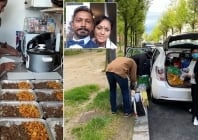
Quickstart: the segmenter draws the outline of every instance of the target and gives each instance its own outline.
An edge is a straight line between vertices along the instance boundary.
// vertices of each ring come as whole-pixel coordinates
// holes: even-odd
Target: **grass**
[[[79,49],[65,49],[64,52],[64,56],[68,56],[77,55],[88,51],[92,52],[93,51],[98,52],[102,52],[107,50],[105,49],[85,49],[87,50]],[[122,50],[118,50],[120,51],[117,51],[117,56],[124,56],[124,52]]]
[[[97,52],[101,52],[105,51],[105,49],[97,49]]]
[[[64,98],[66,103],[65,106],[65,111],[66,115],[65,116],[69,119],[66,119],[66,123],[71,119],[84,112],[95,110],[98,114],[92,117],[88,120],[86,122],[80,123],[72,128],[71,129],[72,135],[74,135],[75,136],[77,140],[101,140],[114,139],[121,128],[119,127],[123,127],[123,113],[119,111],[117,115],[112,115],[110,110],[109,93],[108,88],[103,91],[98,92],[100,88],[96,85],[84,85],[86,86],[77,87],[70,90],[66,91],[65,92]],[[80,103],[83,103],[89,101],[89,97],[91,93],[92,93],[97,94],[93,100],[88,104],[85,106],[80,105]],[[134,120],[131,118],[128,123],[129,123],[130,126],[130,121]],[[118,88],[118,92],[120,92],[119,90]],[[77,106],[72,106],[75,105]]]
[[[86,86],[77,87],[70,90],[64,92],[64,100],[66,104],[72,105],[76,105],[81,104],[86,101],[90,99],[89,98],[91,94],[91,93],[96,92],[99,90],[99,86],[97,85],[84,85]]]
[[[64,52],[64,56],[69,56],[76,55],[89,51],[91,51],[102,52],[106,50],[102,49],[84,49],[86,50],[80,49],[65,49]]]
[[[109,90],[107,89],[103,90],[105,91],[98,92],[96,96],[90,104],[88,104],[86,108],[89,110],[98,110],[96,111],[101,113],[97,116],[88,121],[86,124],[84,124],[79,127],[72,129],[73,134],[76,136],[78,140],[102,140],[113,139],[116,134],[118,129],[120,125],[120,118],[122,118],[122,115],[120,114],[111,116],[113,115],[110,112],[109,94]]]
[[[84,51],[81,49],[65,49],[64,51],[64,55],[67,56],[76,55],[82,53]]]
[[[87,108],[90,110],[98,108],[99,109],[103,111],[108,111],[110,110],[109,95],[109,91],[107,88],[106,90],[99,92],[95,98],[94,98],[93,102],[88,105]]]
[[[86,124],[80,127],[76,128],[75,127],[72,131],[74,135],[75,134],[78,138],[80,140],[106,140],[107,138],[106,134],[104,130],[105,130],[105,126],[106,128],[112,121],[112,117],[108,116],[99,116],[101,117],[97,117],[92,119]]]

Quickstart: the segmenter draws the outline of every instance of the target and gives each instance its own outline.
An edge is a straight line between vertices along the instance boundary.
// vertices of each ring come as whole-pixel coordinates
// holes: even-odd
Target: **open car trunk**
[[[165,66],[166,74],[166,78],[169,85],[173,87],[187,88],[190,87],[190,77],[188,71],[189,73],[189,66],[192,60],[190,52],[174,52],[174,51],[166,54]]]
[[[191,52],[189,51],[193,48],[198,48],[198,33],[189,33],[185,34],[182,34],[168,37],[164,44],[166,57],[165,62],[166,78],[169,85],[173,87],[178,87],[185,88],[190,87],[191,83],[190,82],[190,75],[192,74],[191,71],[192,71],[189,67],[189,66],[192,61]]]

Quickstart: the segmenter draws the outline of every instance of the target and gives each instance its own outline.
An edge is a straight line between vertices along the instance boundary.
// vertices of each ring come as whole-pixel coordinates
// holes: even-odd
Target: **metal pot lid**
[[[48,49],[44,46],[42,45],[38,45],[37,47],[29,49],[28,51],[27,49],[27,53],[35,54],[46,55],[51,55],[55,53],[55,51],[50,49]]]

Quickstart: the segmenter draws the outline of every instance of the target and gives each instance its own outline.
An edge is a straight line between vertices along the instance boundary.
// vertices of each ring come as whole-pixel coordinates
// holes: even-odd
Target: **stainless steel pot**
[[[38,46],[34,48],[32,48],[28,50],[27,50],[26,67],[28,69],[33,72],[49,72],[53,70],[55,66],[55,60],[54,62],[55,58],[56,55],[54,51],[46,48],[44,44],[38,44]]]

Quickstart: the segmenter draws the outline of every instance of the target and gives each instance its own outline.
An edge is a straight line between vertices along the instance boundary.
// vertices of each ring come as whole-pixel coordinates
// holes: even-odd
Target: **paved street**
[[[188,105],[190,104],[178,102],[161,102],[156,104],[150,103],[150,106],[148,110],[149,114],[148,116],[150,136],[150,140],[198,140],[198,126],[193,126],[191,122],[192,115],[188,112]]]

